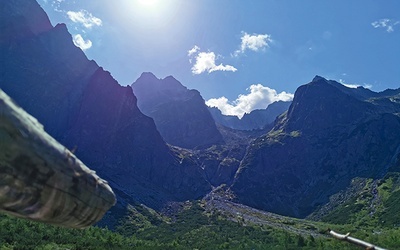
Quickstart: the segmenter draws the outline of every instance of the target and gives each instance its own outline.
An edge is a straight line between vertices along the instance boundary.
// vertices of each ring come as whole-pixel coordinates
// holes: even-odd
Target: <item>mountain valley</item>
[[[298,87],[291,102],[273,102],[263,109],[255,110],[241,117],[223,115],[219,109],[208,107],[199,91],[187,88],[171,75],[160,80],[151,72],[144,73],[130,86],[121,86],[110,73],[88,58],[80,48],[76,47],[65,24],[52,26],[45,12],[35,0],[16,0],[0,2],[0,88],[25,110],[40,121],[48,133],[72,151],[88,166],[109,182],[116,194],[118,202],[90,232],[76,233],[79,244],[84,244],[84,237],[108,242],[100,237],[101,231],[116,242],[108,247],[126,249],[133,245],[147,249],[186,249],[191,246],[209,250],[198,238],[215,239],[212,244],[221,248],[236,249],[262,248],[291,249],[326,249],[335,247],[354,249],[345,243],[333,241],[325,232],[329,228],[348,232],[394,249],[399,246],[400,205],[400,88],[376,92],[363,87],[349,88],[336,81],[317,76],[309,82]],[[37,225],[3,216],[0,219],[0,235],[8,235],[0,243],[17,246],[18,239],[5,229],[12,223],[22,228],[32,227],[51,235],[58,230],[67,238],[54,243],[43,240],[44,244],[68,245],[73,231]]]

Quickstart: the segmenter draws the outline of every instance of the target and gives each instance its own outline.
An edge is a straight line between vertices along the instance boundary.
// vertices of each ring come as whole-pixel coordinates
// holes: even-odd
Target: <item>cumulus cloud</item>
[[[242,53],[243,53],[247,50],[257,51],[262,50],[269,46],[269,44],[274,40],[272,40],[270,35],[266,34],[255,34],[251,35],[245,32],[244,32],[241,38],[241,44],[240,49],[235,51],[233,55],[237,56]]]
[[[82,24],[83,26],[87,28],[91,28],[94,26],[101,26],[102,24],[102,20],[98,18],[93,16],[93,15],[85,10],[81,10],[77,12],[72,11],[68,11],[67,14],[68,18],[73,22]]]
[[[400,21],[398,21],[391,19],[385,18],[372,22],[371,25],[375,28],[381,28],[385,29],[388,33],[394,32],[394,27],[399,24],[400,24]]]
[[[251,92],[247,94],[240,94],[236,100],[231,102],[225,97],[215,98],[209,99],[205,104],[211,107],[216,107],[221,110],[222,114],[229,115],[234,115],[240,118],[246,113],[250,113],[252,110],[259,109],[264,109],[270,104],[277,101],[290,101],[293,99],[294,95],[290,93],[284,92],[279,93],[275,90],[260,84],[252,84],[247,90]]]
[[[192,49],[188,50],[188,55],[189,57],[198,52],[200,49],[196,44]]]
[[[193,48],[187,51],[189,57],[190,57],[189,61],[192,65],[193,57],[196,61],[191,69],[193,74],[200,74],[204,72],[210,73],[216,71],[229,71],[234,72],[238,69],[231,65],[216,64],[217,57],[214,52],[200,52],[200,49],[196,44]],[[273,41],[270,35],[266,34],[253,34],[251,35],[245,32],[242,32],[241,43],[240,49],[235,51],[231,56],[237,56],[243,53],[247,50],[257,51],[264,50]]]
[[[83,50],[86,50],[92,47],[92,42],[88,39],[89,40],[84,40],[82,36],[79,34],[73,36],[73,41],[75,45]]]
[[[216,56],[214,52],[199,52],[199,47],[195,46],[195,47],[188,51],[188,56],[192,56],[197,53],[195,57],[195,62],[192,68],[191,69],[193,74],[200,74],[204,72],[213,73],[211,72],[220,71],[229,71],[234,72],[238,70],[234,67],[230,65],[223,65],[222,63],[218,65],[216,65]],[[192,64],[192,60],[188,60],[191,62]]]

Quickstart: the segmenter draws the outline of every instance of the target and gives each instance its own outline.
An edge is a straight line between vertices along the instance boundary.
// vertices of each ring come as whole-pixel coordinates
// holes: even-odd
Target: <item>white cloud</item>
[[[251,93],[239,95],[235,101],[231,102],[225,97],[215,98],[210,99],[206,101],[206,105],[220,109],[223,114],[228,115],[234,115],[240,118],[246,113],[250,113],[252,110],[259,109],[265,109],[268,105],[272,103],[280,100],[285,101],[290,101],[293,99],[294,95],[290,93],[284,92],[279,93],[275,90],[260,84],[253,84],[247,89]]]
[[[257,51],[262,50],[269,46],[269,44],[274,40],[272,40],[270,35],[266,34],[257,34],[249,35],[248,33],[244,32],[241,38],[241,44],[240,49],[235,51],[233,55],[237,56],[241,53],[243,53],[247,50]]]
[[[346,82],[342,79],[339,79],[339,82],[343,85],[349,88],[356,88],[361,87],[361,86],[365,88],[370,89],[372,88],[372,85],[368,84],[362,84],[364,85],[356,84],[350,84],[344,83]]]
[[[222,63],[218,65],[216,65],[216,56],[214,52],[199,52],[195,58],[195,63],[191,69],[193,74],[200,74],[204,72],[208,72],[209,73],[217,71],[229,71],[234,72],[238,70],[234,67],[230,65],[223,65]],[[197,50],[190,55],[192,55],[198,51],[198,49],[195,49]],[[193,49],[188,52],[190,52],[194,49],[193,47]]]
[[[394,32],[394,26],[400,24],[400,21],[398,21],[391,19],[385,18],[372,22],[371,25],[375,28],[384,28],[389,33]]]
[[[188,50],[188,55],[189,57],[198,52],[200,49],[196,44],[192,49]]]
[[[102,24],[102,20],[96,17],[95,17],[90,13],[85,10],[81,10],[77,12],[71,11],[69,11],[67,12],[68,18],[72,21],[76,23],[81,23],[84,27],[88,28],[92,28],[94,26],[101,26]]]
[[[229,71],[234,72],[238,69],[231,65],[216,64],[216,59],[218,59],[214,52],[200,52],[200,49],[196,44],[192,49],[188,50],[189,61],[192,65],[193,60],[193,56],[196,55],[195,59],[195,63],[191,69],[193,74],[200,74],[204,72],[210,73],[216,71]],[[241,40],[242,40],[240,49],[235,51],[232,56],[237,56],[242,53],[248,50],[256,51],[263,50],[267,47],[269,47],[269,43],[273,41],[270,35],[266,34],[257,34],[249,35],[248,33],[242,32]]]
[[[354,84],[347,84],[343,83],[341,84],[349,88],[357,88],[361,86],[362,85]]]
[[[89,40],[84,40],[82,36],[79,34],[73,36],[73,41],[75,45],[83,50],[86,50],[92,47],[92,42],[88,39]]]

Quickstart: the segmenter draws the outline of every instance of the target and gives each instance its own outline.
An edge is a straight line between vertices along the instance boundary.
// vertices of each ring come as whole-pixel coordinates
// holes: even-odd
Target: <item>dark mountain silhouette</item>
[[[215,107],[209,107],[209,110],[215,121],[219,124],[229,128],[241,130],[246,130],[263,129],[273,122],[278,116],[287,111],[291,103],[291,102],[278,101],[273,103],[272,103],[265,109],[260,109],[254,110],[249,113],[244,114],[244,116],[240,119],[236,116],[227,115],[223,115],[219,109]]]
[[[44,126],[46,131],[70,149],[76,148],[76,155],[85,163],[114,185],[143,202],[156,207],[162,202],[169,199],[194,199],[200,197],[210,190],[210,186],[203,176],[202,170],[192,161],[181,159],[178,152],[170,150],[161,137],[152,119],[141,113],[137,106],[137,100],[130,87],[121,87],[110,74],[93,61],[89,61],[83,52],[73,44],[72,38],[64,24],[58,24],[53,28],[46,14],[35,0],[16,0],[0,2],[0,52],[1,56],[0,79],[0,87],[20,105],[39,120]]]
[[[204,147],[223,143],[222,137],[217,128],[213,119],[208,111],[203,98],[197,90],[189,90],[178,81],[171,76],[161,79],[156,78],[152,73],[143,73],[132,85],[132,89],[138,99],[138,106],[143,113],[153,118],[157,127],[165,141],[173,145],[185,148],[193,148]]]
[[[158,79],[150,73],[144,73],[133,85],[139,101],[130,87],[121,87],[107,71],[88,59],[82,51],[73,44],[72,38],[64,24],[51,25],[45,13],[35,0],[0,1],[0,88],[43,124],[47,132],[69,148],[87,165],[109,181],[121,201],[115,209],[122,210],[130,199],[157,209],[169,201],[201,198],[211,190],[211,186],[227,185],[230,197],[236,196],[236,201],[258,208],[290,216],[305,217],[329,201],[329,197],[347,188],[355,177],[379,179],[395,166],[399,166],[400,138],[400,89],[388,90],[379,93],[363,88],[348,88],[335,81],[330,81],[318,76],[311,82],[298,88],[292,103],[277,103],[266,109],[248,114],[240,122],[247,122],[242,131],[230,128],[225,124],[235,124],[238,118],[222,117],[212,109],[213,117],[221,124],[216,125],[197,90],[188,90],[172,77]],[[116,219],[112,213],[107,215],[107,221]],[[165,141],[175,146],[167,145]]]
[[[357,89],[349,89],[334,81],[329,81],[321,77],[317,77],[310,83],[299,87],[295,94],[294,100],[287,113],[280,117],[270,132],[251,143],[238,171],[232,189],[236,194],[239,201],[252,206],[281,214],[299,217],[304,217],[309,214],[320,205],[328,202],[329,197],[348,186],[353,178],[358,177],[381,178],[387,172],[389,167],[397,161],[400,150],[400,119],[398,114],[400,110],[398,90],[385,93],[396,95],[389,97],[383,92],[377,93],[361,88]]]

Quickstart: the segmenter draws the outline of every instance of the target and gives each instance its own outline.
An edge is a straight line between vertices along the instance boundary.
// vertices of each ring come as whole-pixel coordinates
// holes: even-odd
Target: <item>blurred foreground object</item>
[[[386,250],[386,249],[376,246],[372,244],[353,237],[349,236],[349,233],[345,234],[340,234],[330,229],[328,229],[328,233],[335,238],[341,240],[346,241],[350,243],[354,244],[358,246],[365,247],[365,249],[370,250]]]
[[[116,201],[115,195],[105,180],[98,177],[95,172],[88,168],[67,149],[45,132],[42,125],[34,118],[19,107],[0,89],[0,211],[22,218],[73,228],[85,228],[99,221],[108,209],[114,205]]]

